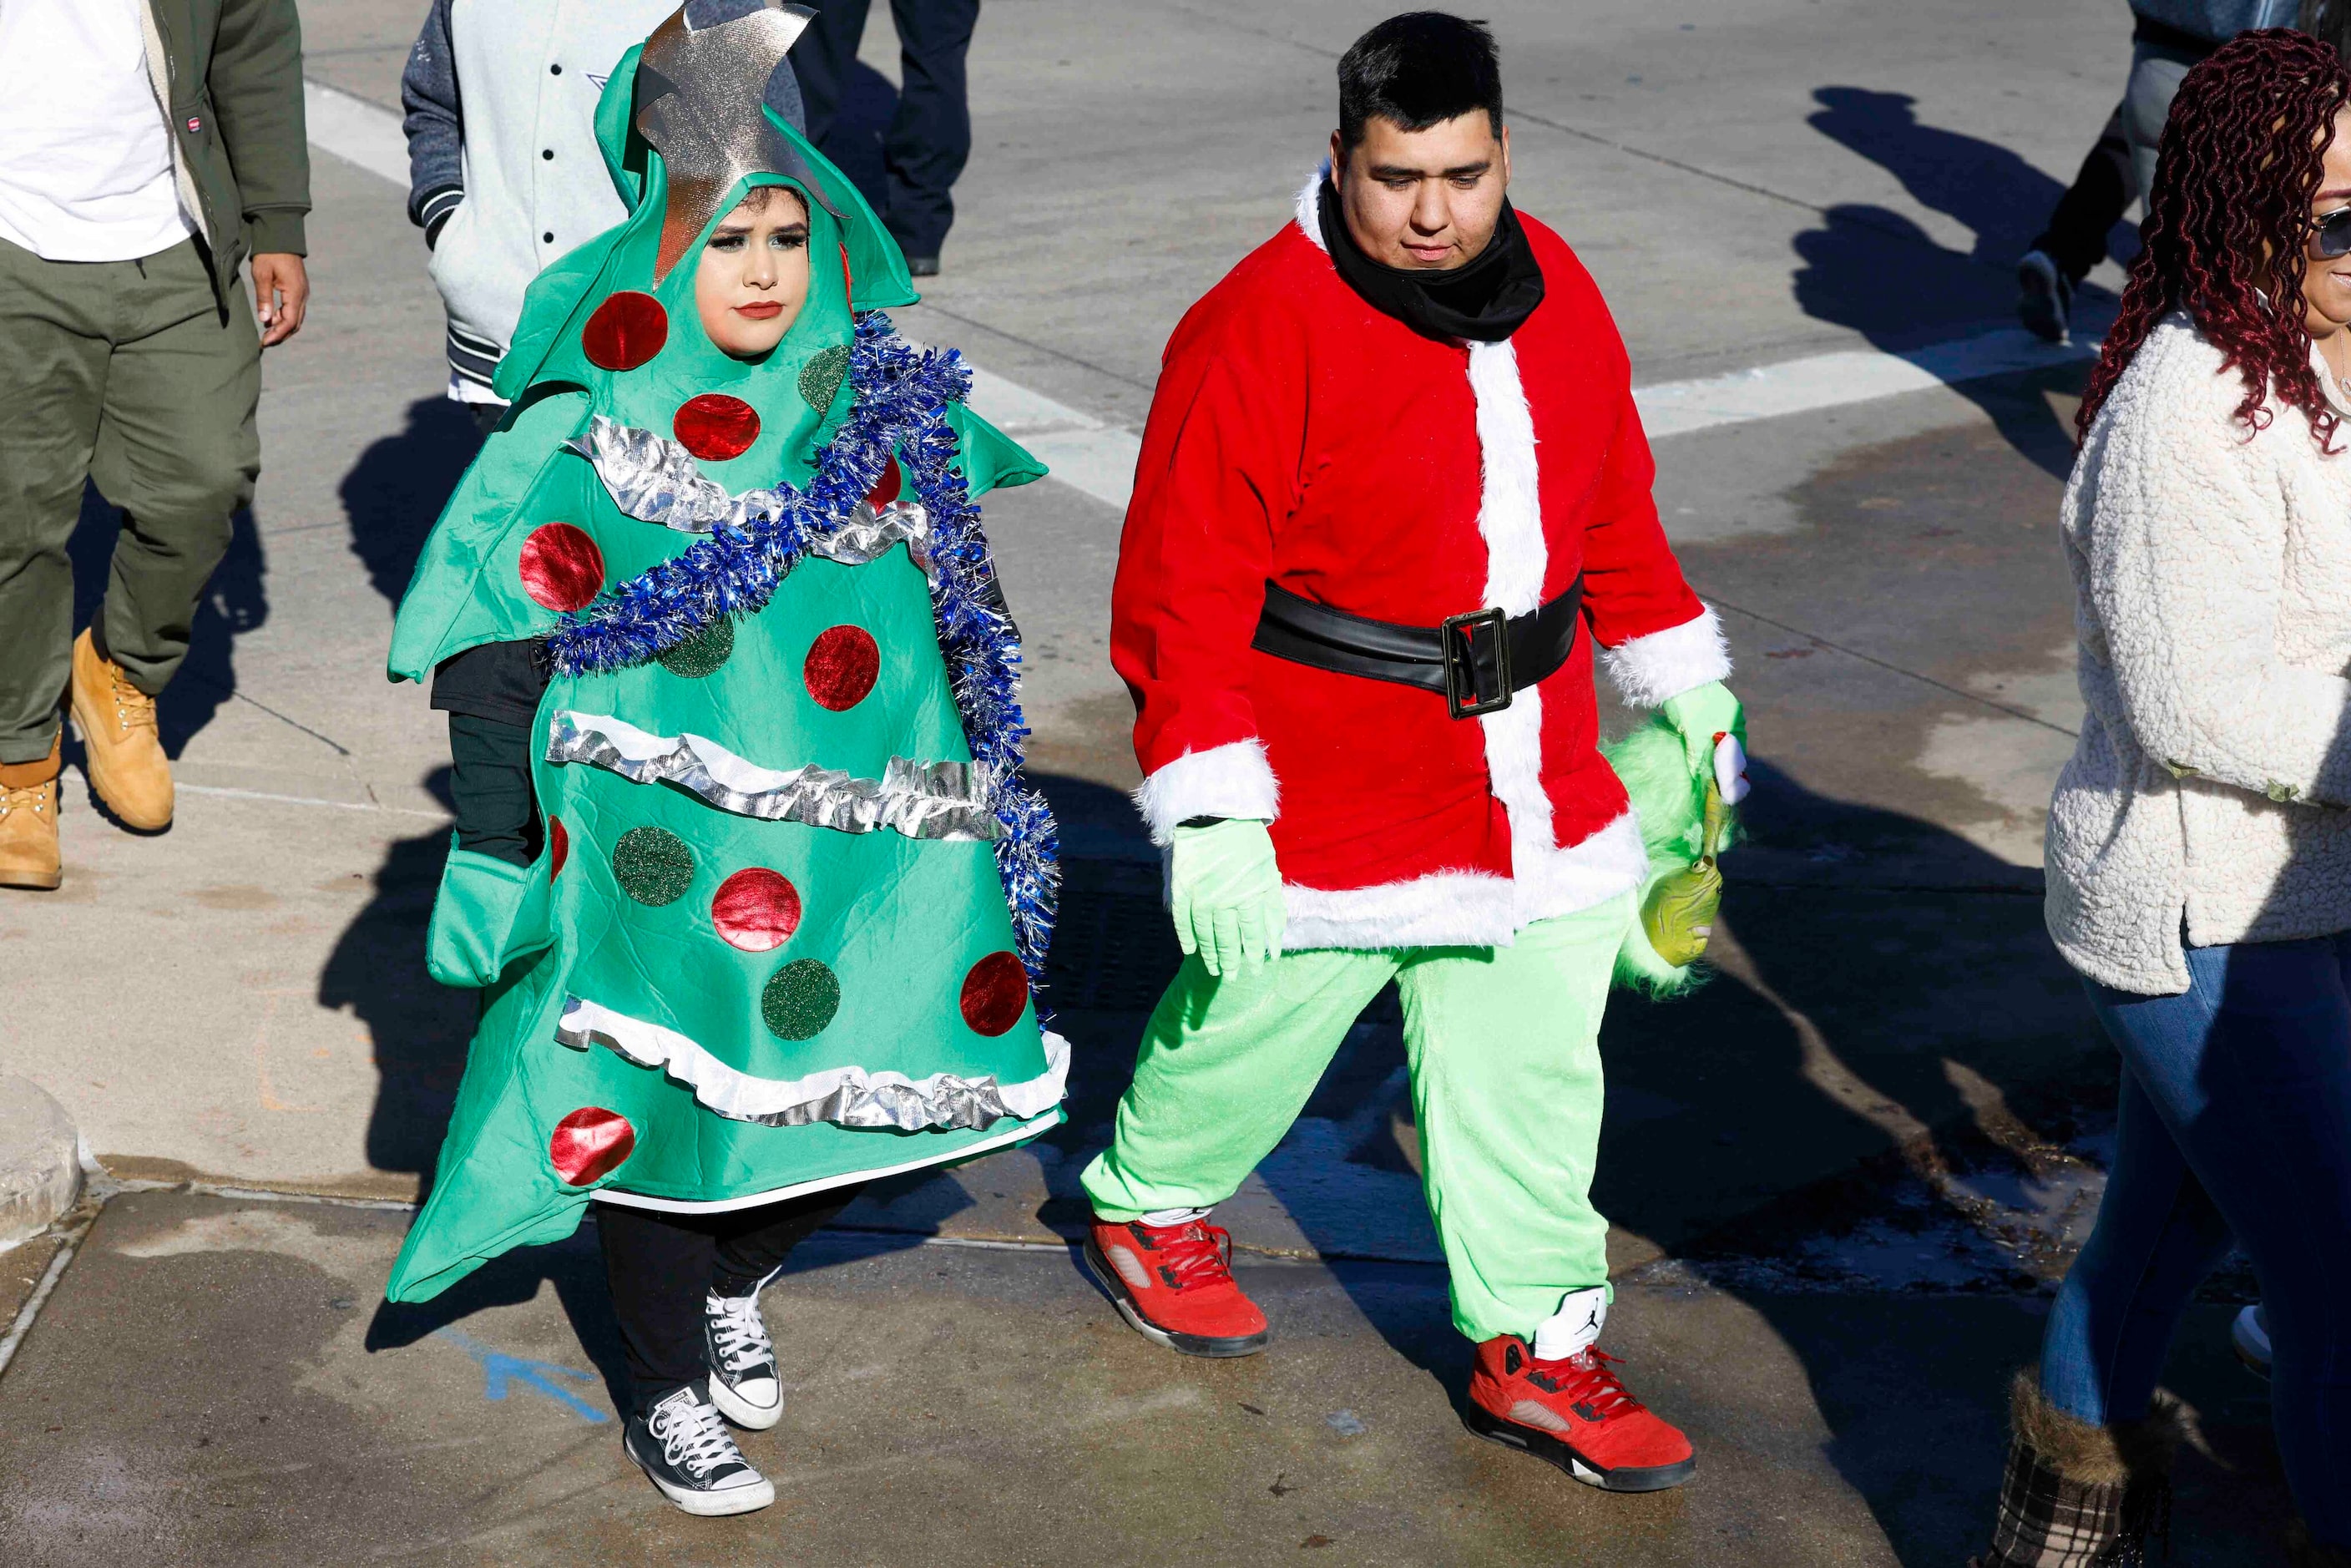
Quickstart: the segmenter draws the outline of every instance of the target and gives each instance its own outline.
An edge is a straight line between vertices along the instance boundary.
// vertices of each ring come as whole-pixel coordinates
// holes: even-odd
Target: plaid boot
[[[2146,1418],[2098,1427],[2056,1410],[2042,1395],[2035,1371],[2019,1374],[2011,1389],[2011,1440],[1991,1551],[1973,1561],[1971,1568],[2139,1568],[2149,1562],[2148,1544],[2158,1535],[2168,1541],[2171,1461],[2186,1430],[2179,1403],[2159,1394]]]

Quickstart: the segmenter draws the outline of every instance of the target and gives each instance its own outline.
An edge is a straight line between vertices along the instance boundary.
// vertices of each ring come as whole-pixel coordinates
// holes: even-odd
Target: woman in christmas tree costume
[[[1053,824],[1017,774],[1025,731],[1012,689],[1019,655],[971,497],[1043,470],[962,404],[969,377],[951,350],[914,350],[872,308],[914,301],[900,256],[846,179],[760,105],[763,86],[808,16],[768,0],[692,0],[617,68],[598,111],[599,139],[632,216],[549,269],[533,287],[497,388],[514,405],[441,518],[402,607],[389,664],[449,710],[459,824],[428,938],[435,977],[485,988],[485,1007],[432,1194],[392,1271],[392,1300],[423,1300],[507,1249],[569,1235],[592,1197],[636,1392],[626,1451],[687,1512],[739,1513],[773,1499],[718,1420],[772,1427],[781,1382],[756,1297],[788,1249],[874,1176],[961,1159],[1032,1136],[1058,1122],[1068,1047],[1040,1028],[1030,996],[1052,917]]]

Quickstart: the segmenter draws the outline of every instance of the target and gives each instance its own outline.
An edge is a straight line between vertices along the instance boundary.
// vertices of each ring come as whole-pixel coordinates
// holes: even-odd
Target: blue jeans
[[[2277,1444],[2294,1494],[2315,1540],[2351,1548],[2351,933],[2322,938],[2188,949],[2191,988],[2180,996],[2146,997],[2089,983],[2092,1003],[2123,1058],[2116,1155],[2093,1233],[2059,1291],[2043,1336],[2041,1387],[2055,1406],[2093,1424],[2144,1416],[2177,1325],[2198,1284],[2238,1239],[2259,1277],[2273,1342],[2273,1405]]]

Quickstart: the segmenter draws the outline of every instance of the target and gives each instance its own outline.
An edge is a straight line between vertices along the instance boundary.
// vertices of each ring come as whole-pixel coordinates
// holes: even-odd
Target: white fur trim
[[[1668,699],[1704,684],[1726,680],[1732,672],[1727,643],[1718,614],[1707,606],[1698,617],[1672,628],[1629,640],[1614,649],[1603,649],[1600,657],[1604,667],[1627,706],[1654,708]]]
[[[1374,949],[1395,946],[1513,946],[1516,932],[1535,922],[1578,912],[1637,888],[1649,869],[1635,818],[1629,810],[1579,844],[1520,856],[1514,845],[1514,877],[1505,878],[1473,872],[1451,872],[1356,889],[1316,889],[1286,883],[1284,952],[1317,948]]]
[[[1635,815],[1630,810],[1575,845],[1520,852],[1514,841],[1515,920],[1520,926],[1593,907],[1621,894],[1638,889],[1649,873],[1649,862]]]
[[[1319,212],[1319,188],[1329,176],[1331,165],[1327,156],[1322,159],[1298,194],[1295,204],[1295,220],[1307,237],[1327,255],[1328,247],[1321,228]]]
[[[1500,946],[1512,945],[1515,932],[1511,880],[1473,872],[1446,872],[1406,881],[1353,889],[1322,890],[1285,883],[1283,891],[1287,923],[1281,946],[1285,952],[1314,948],[1374,949],[1394,946]]]
[[[1481,449],[1482,485],[1479,528],[1489,552],[1485,603],[1516,616],[1540,608],[1548,560],[1539,492],[1536,438],[1511,340],[1469,344],[1468,378],[1475,400],[1476,427]]]
[[[1150,774],[1133,795],[1156,844],[1170,844],[1175,827],[1192,817],[1209,816],[1271,821],[1278,817],[1279,788],[1261,742],[1253,738],[1186,754]]]
[[[1482,484],[1479,527],[1489,555],[1483,602],[1517,616],[1540,607],[1548,557],[1540,504],[1534,432],[1512,345],[1505,341],[1471,344],[1468,361],[1481,454]],[[1513,876],[1523,884],[1541,877],[1545,863],[1557,855],[1552,804],[1542,782],[1542,699],[1538,688],[1531,687],[1518,693],[1508,708],[1480,717],[1490,787],[1505,807],[1511,831]],[[1522,905],[1532,885],[1522,885],[1514,903]],[[1514,911],[1514,927],[1528,918],[1520,909]]]

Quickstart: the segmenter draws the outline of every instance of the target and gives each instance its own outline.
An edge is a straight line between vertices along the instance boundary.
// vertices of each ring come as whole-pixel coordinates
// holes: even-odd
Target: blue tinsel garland
[[[955,349],[914,350],[878,310],[858,318],[849,374],[853,395],[849,414],[819,456],[806,489],[778,486],[782,504],[740,528],[722,527],[681,554],[615,587],[550,636],[548,648],[556,669],[570,674],[638,665],[690,639],[720,620],[756,613],[816,542],[841,528],[878,481],[894,448],[904,477],[931,520],[931,593],[936,631],[969,749],[996,773],[995,812],[1006,831],[994,850],[1019,954],[1033,987],[1040,989],[1058,904],[1058,830],[1043,796],[1019,776],[1029,732],[1017,694],[1020,653],[1010,621],[987,602],[994,572],[977,507],[954,463],[959,449],[946,407],[968,396],[970,373]]]

